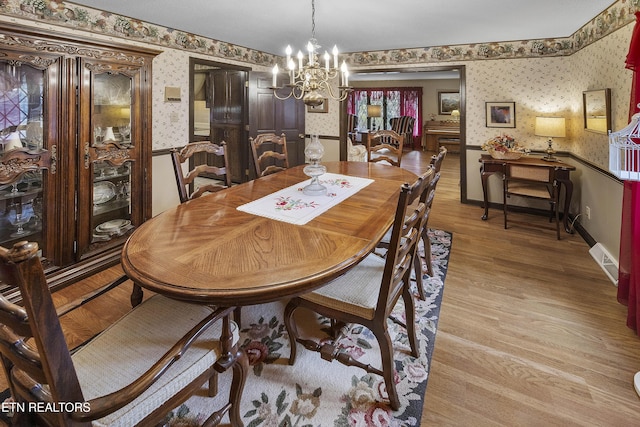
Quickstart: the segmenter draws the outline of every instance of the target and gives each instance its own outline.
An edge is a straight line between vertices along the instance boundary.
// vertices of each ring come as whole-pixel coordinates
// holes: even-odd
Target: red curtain
[[[620,247],[618,287],[618,301],[628,306],[627,326],[638,333],[640,329],[640,183],[633,181],[624,181]],[[629,117],[640,111],[638,104],[640,100],[640,86],[638,82],[638,71],[640,71],[640,12],[636,12],[636,20],[631,39],[629,51],[626,60],[626,68],[633,70]]]
[[[421,137],[422,127],[419,123],[422,123],[422,87],[390,87],[386,88],[355,88],[349,95],[347,99],[347,113],[357,115],[361,118],[366,118],[366,113],[358,109],[369,104],[385,105],[383,98],[389,97],[391,93],[396,92],[399,97],[400,116],[413,116],[415,120],[413,136],[414,134],[414,140],[420,141]],[[389,119],[392,118],[385,111],[385,116],[382,120],[385,124],[384,128],[388,128]]]

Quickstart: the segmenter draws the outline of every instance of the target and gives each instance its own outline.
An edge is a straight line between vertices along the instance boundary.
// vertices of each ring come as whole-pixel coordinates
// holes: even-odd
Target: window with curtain
[[[422,117],[422,87],[401,87],[399,88],[355,88],[349,95],[347,99],[347,114],[355,114],[358,118],[357,122],[359,129],[390,129],[390,119],[403,116],[410,116],[414,118],[416,124],[413,130],[414,137],[420,137]],[[382,113],[382,117],[367,117],[367,105],[381,105]]]

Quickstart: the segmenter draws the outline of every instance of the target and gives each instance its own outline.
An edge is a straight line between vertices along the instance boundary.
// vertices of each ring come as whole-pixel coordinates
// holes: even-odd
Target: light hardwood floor
[[[588,253],[589,247],[578,234],[562,234],[562,240],[556,240],[554,232],[513,226],[505,231],[501,210],[491,209],[488,221],[481,221],[482,209],[478,206],[462,205],[459,201],[459,156],[448,156],[443,167],[443,178],[437,189],[429,226],[453,232],[452,249],[421,424],[428,426],[640,426],[640,401],[633,388],[633,376],[640,368],[640,339],[626,325],[626,308],[616,301],[616,289]],[[413,152],[403,159],[404,167],[412,167]],[[531,217],[532,221],[547,222],[547,218]]]
[[[553,232],[516,226],[504,231],[501,211],[491,209],[489,221],[481,221],[482,209],[478,206],[461,204],[459,200],[459,156],[450,154],[445,160],[429,226],[453,232],[453,243],[425,402],[422,426],[640,426],[640,401],[633,388],[632,377],[640,368],[640,340],[625,324],[626,308],[616,301],[616,289],[588,254],[588,246],[579,235],[562,234],[562,240],[557,241]],[[62,319],[70,346],[83,342],[126,311],[131,287],[128,285]],[[103,283],[106,276],[115,277],[120,273],[116,268],[53,295],[57,303],[62,304],[88,288]],[[424,169],[431,154],[413,150],[403,156],[403,167],[418,172]],[[540,217],[530,217],[531,221],[548,221]],[[0,387],[5,388],[5,381],[0,377]]]

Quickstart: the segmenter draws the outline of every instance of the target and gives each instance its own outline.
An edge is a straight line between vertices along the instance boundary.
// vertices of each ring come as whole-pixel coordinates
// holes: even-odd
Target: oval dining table
[[[240,211],[238,207],[308,179],[301,165],[186,202],[163,212],[139,226],[129,237],[122,250],[122,266],[128,277],[143,288],[176,299],[200,304],[234,307],[265,303],[294,296],[316,289],[356,265],[373,250],[393,223],[401,184],[414,182],[418,177],[413,173],[398,167],[366,162],[329,162],[324,164],[330,173],[370,179],[374,181],[302,226]],[[223,326],[223,368],[231,366],[237,358],[237,349],[232,349],[228,319]]]

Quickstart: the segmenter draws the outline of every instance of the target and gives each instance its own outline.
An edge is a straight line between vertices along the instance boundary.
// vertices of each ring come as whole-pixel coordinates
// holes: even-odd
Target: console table
[[[575,166],[570,165],[561,161],[546,161],[538,157],[525,157],[515,160],[494,159],[489,154],[483,154],[479,160],[481,164],[480,170],[483,193],[484,209],[482,220],[488,220],[488,195],[487,180],[489,176],[495,173],[500,173],[504,175],[507,164],[514,163],[532,166],[551,168],[555,169],[555,176],[561,187],[564,186],[565,190],[565,197],[563,213],[563,222],[564,228],[567,233],[571,232],[568,222],[568,215],[573,189],[573,184],[570,178],[570,172],[576,169]]]

